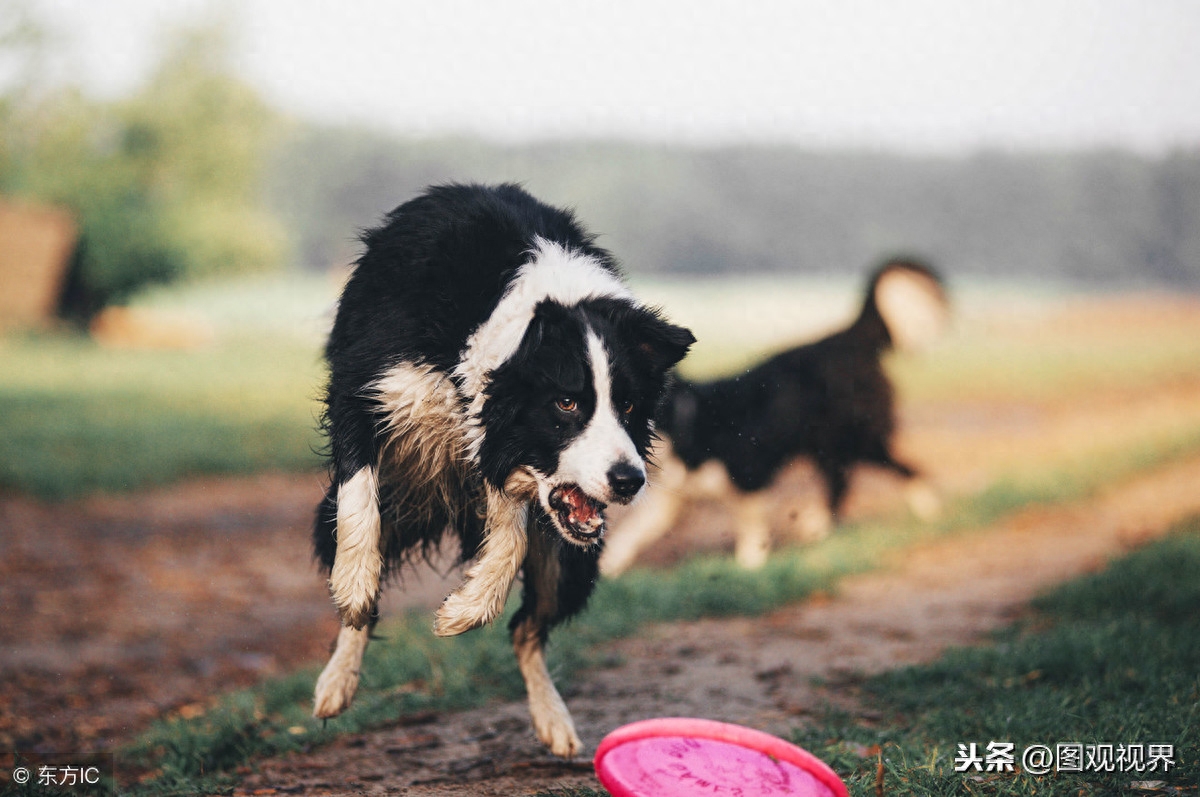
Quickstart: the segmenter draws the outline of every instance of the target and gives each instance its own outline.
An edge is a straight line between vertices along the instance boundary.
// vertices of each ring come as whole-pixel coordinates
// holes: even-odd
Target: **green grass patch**
[[[955,501],[942,521],[928,525],[908,519],[882,519],[847,527],[819,545],[784,550],[771,557],[763,569],[749,574],[724,557],[702,556],[665,571],[633,570],[620,578],[600,583],[588,610],[554,636],[548,651],[551,668],[562,687],[569,687],[571,674],[603,663],[602,643],[631,635],[649,623],[761,613],[803,599],[818,590],[833,590],[840,577],[882,566],[889,552],[935,536],[970,532],[1006,514],[1034,504],[1066,502],[1086,498],[1105,486],[1143,470],[1200,450],[1200,432],[1193,435],[1083,459],[1068,470],[1051,470],[1000,483],[977,495]],[[418,612],[380,625],[380,634],[387,639],[370,646],[364,663],[362,687],[351,711],[322,727],[308,716],[316,669],[299,672],[226,697],[200,719],[174,719],[156,724],[122,755],[133,767],[155,771],[156,778],[145,787],[148,792],[189,793],[201,782],[214,789],[230,769],[252,758],[316,746],[338,735],[385,725],[417,711],[466,709],[494,699],[517,699],[524,691],[502,620],[489,628],[448,640],[434,638],[428,612]]]
[[[848,779],[853,794],[875,795],[878,759],[863,753],[881,747],[886,794],[954,795],[1101,794],[1129,793],[1133,782],[1162,781],[1169,786],[1194,790],[1200,780],[1200,579],[1200,518],[1192,518],[1166,538],[1113,563],[1105,571],[1064,585],[1035,602],[1035,616],[998,634],[991,645],[953,650],[933,665],[897,670],[869,680],[864,687],[863,702],[886,717],[882,723],[868,725],[831,714],[821,726],[797,730],[794,740],[829,762]],[[954,771],[960,744],[974,744],[986,763],[988,743],[1012,742],[1017,767],[1030,745],[1082,744],[1084,772],[1052,771],[1043,775],[1019,772]],[[1113,745],[1113,768],[1129,769],[1116,761],[1120,746],[1139,746],[1148,756],[1150,744],[1171,746],[1174,764],[1169,771],[1098,771],[1087,763],[1087,745]]]
[[[114,491],[167,483],[202,474],[319,468],[316,398],[323,372],[315,347],[288,337],[264,334],[252,337],[233,336],[209,348],[191,351],[115,351],[98,347],[87,338],[72,336],[34,336],[0,341],[0,486],[46,498],[65,499],[97,491]]]

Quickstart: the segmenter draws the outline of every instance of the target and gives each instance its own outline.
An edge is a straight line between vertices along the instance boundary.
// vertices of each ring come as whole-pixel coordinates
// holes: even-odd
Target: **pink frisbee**
[[[749,797],[793,795],[799,797],[849,797],[844,783],[827,764],[801,748],[769,734],[742,726],[695,718],[658,718],[633,723],[614,730],[600,742],[593,762],[600,782],[615,797],[683,797],[687,795],[731,794]]]

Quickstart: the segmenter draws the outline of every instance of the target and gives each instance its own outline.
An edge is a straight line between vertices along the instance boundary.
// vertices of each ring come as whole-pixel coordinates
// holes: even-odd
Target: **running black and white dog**
[[[929,266],[905,258],[885,262],[870,278],[861,312],[852,324],[826,338],[779,353],[738,376],[706,382],[674,381],[659,421],[659,431],[669,442],[659,456],[663,469],[645,496],[612,533],[601,564],[605,575],[618,575],[630,566],[642,550],[672,527],[689,496],[717,497],[731,501],[735,515],[736,559],[748,569],[763,565],[770,545],[766,490],[783,468],[799,457],[811,457],[826,486],[826,506],[801,515],[803,536],[822,537],[837,518],[847,491],[851,467],[860,462],[884,467],[909,481],[909,503],[918,515],[930,517],[938,508],[937,495],[918,478],[917,470],[893,456],[890,443],[895,428],[893,390],[880,359],[888,349],[915,350],[937,338],[948,320],[948,303],[941,279]]]
[[[331,482],[317,513],[313,542],[342,623],[335,650],[315,686],[314,715],[322,719],[340,714],[352,702],[384,578],[409,559],[431,554],[446,535],[456,538],[462,561],[473,560],[462,583],[437,610],[435,633],[449,637],[488,623],[500,615],[517,572],[523,575],[523,600],[509,627],[537,735],[556,755],[571,756],[581,748],[570,716],[546,669],[543,652],[550,628],[583,609],[596,581],[607,504],[631,502],[645,483],[645,459],[668,372],[685,354],[695,338],[636,300],[620,278],[614,259],[567,212],[544,205],[516,186],[449,185],[433,188],[390,213],[383,225],[364,234],[365,250],[343,291],[325,353],[330,369],[324,420],[329,442]]]

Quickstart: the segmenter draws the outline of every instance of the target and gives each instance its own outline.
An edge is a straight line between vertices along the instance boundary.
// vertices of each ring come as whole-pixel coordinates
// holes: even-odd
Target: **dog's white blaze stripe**
[[[607,474],[613,465],[622,462],[641,468],[641,459],[629,435],[618,419],[612,398],[612,383],[607,353],[599,337],[590,328],[587,333],[587,345],[589,361],[592,370],[596,401],[594,413],[583,431],[560,455],[556,479],[561,482],[575,482],[589,495],[606,501],[612,498]]]
[[[539,739],[550,747],[553,753],[562,757],[571,757],[581,749],[582,744],[577,735],[570,713],[555,686],[547,669],[542,645],[535,630],[526,622],[513,631],[513,644],[519,668],[526,685],[532,722]]]
[[[382,568],[382,557],[379,549],[380,529],[375,468],[366,465],[339,487],[337,499],[337,545],[335,559],[329,581],[332,600],[343,618],[343,624],[361,628],[366,622],[379,590],[379,581]]]
[[[469,456],[476,460],[483,433],[477,421],[485,400],[484,394],[489,374],[515,353],[539,303],[548,299],[570,307],[590,298],[614,298],[635,301],[629,289],[594,258],[539,238],[534,243],[531,260],[521,266],[491,315],[468,339],[455,370],[462,394],[473,401],[469,409],[471,423]]]

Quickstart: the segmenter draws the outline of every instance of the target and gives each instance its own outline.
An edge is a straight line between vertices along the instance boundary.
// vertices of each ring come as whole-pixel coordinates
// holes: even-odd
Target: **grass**
[[[126,764],[150,772],[145,793],[189,793],[200,788],[217,789],[233,781],[228,771],[254,757],[310,748],[340,735],[388,724],[416,712],[464,709],[495,699],[516,699],[524,692],[502,623],[449,641],[433,638],[428,613],[413,613],[379,627],[386,641],[369,648],[363,671],[363,685],[351,711],[322,727],[309,718],[309,703],[316,670],[305,670],[222,698],[199,718],[174,717],[155,725],[121,756]],[[1183,442],[1173,438],[1154,447],[1143,445],[1081,461],[1068,470],[1054,469],[1001,482],[977,495],[957,501],[938,525],[891,520],[860,524],[840,532],[820,545],[784,551],[772,557],[761,571],[749,574],[724,557],[699,557],[667,571],[632,571],[619,579],[600,583],[589,610],[553,638],[549,651],[552,671],[567,674],[603,664],[602,643],[632,634],[648,623],[737,615],[755,615],[834,587],[841,576],[881,566],[889,552],[934,536],[967,532],[1029,505],[1086,499],[1105,485],[1200,449],[1199,429]],[[569,687],[569,677],[559,677],[560,686]]]
[[[323,373],[313,348],[282,337],[263,336],[250,340],[236,336],[208,349],[196,351],[117,351],[102,349],[83,337],[44,336],[0,341],[0,486],[50,499],[66,499],[98,491],[115,491],[168,483],[199,474],[255,472],[268,469],[299,470],[319,468],[316,393]]]
[[[951,651],[933,664],[894,671],[866,681],[861,701],[883,715],[883,721],[867,723],[831,713],[819,726],[796,730],[794,740],[827,761],[846,777],[854,795],[874,795],[881,764],[885,794],[944,795],[1113,794],[1130,792],[1132,782],[1153,781],[1192,791],[1200,781],[1200,580],[1200,518],[1191,519],[1166,538],[1111,564],[1105,571],[1061,586],[1038,600],[1032,617],[1000,633],[990,645]],[[974,743],[982,755],[990,742],[1012,742],[1018,767],[1025,748],[1040,744],[1172,745],[1175,766],[1167,772],[1051,772],[1041,775],[1024,772],[955,772],[958,745]]]

